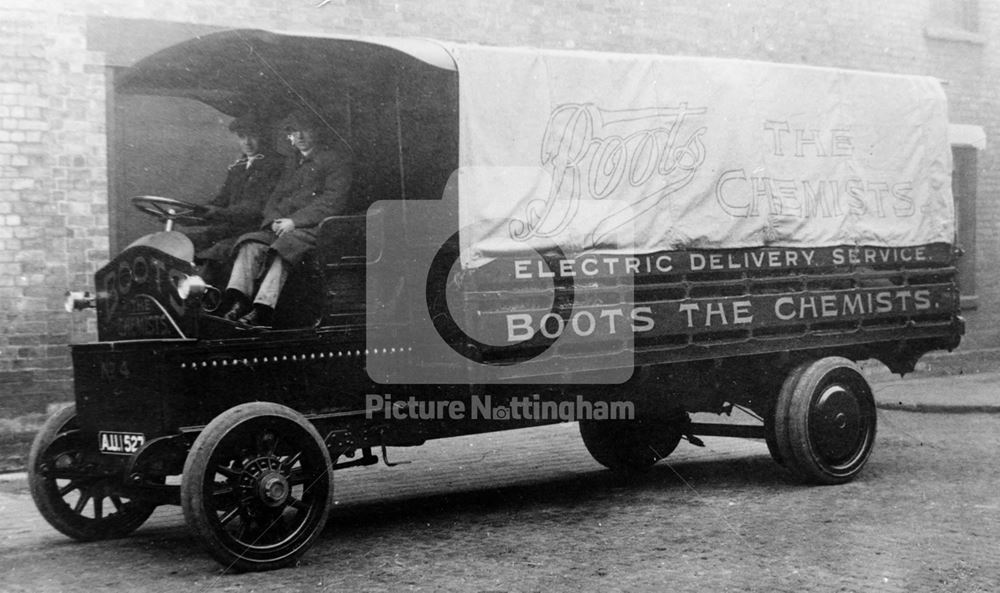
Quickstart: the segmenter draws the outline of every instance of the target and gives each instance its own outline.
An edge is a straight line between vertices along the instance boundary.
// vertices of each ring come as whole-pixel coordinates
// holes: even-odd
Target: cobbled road
[[[22,479],[0,482],[0,591],[34,593],[120,591],[181,592],[443,591],[470,592],[652,591],[661,592],[1000,592],[1000,414],[931,414],[881,410],[875,452],[864,472],[851,484],[827,487],[803,486],[770,459],[762,442],[707,437],[705,449],[683,443],[673,455],[639,479],[621,480],[591,461],[573,424],[436,441],[416,449],[390,449],[390,461],[413,461],[397,467],[356,468],[336,473],[337,502],[325,534],[297,567],[263,574],[224,574],[187,531],[179,508],[165,507],[129,539],[86,544],[71,542],[50,528],[35,511]]]

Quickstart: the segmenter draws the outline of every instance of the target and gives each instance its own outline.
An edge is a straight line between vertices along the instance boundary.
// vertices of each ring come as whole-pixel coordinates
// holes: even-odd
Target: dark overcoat
[[[319,147],[308,157],[296,157],[289,161],[275,189],[265,204],[259,231],[246,234],[237,239],[236,247],[247,241],[266,243],[285,260],[293,265],[299,263],[307,253],[315,247],[318,226],[326,217],[344,214],[348,211],[352,178],[352,163],[349,151],[339,146],[333,147]],[[295,229],[279,237],[269,229],[273,220],[289,217],[294,223]]]
[[[263,207],[279,180],[284,167],[284,160],[278,155],[265,153],[253,159],[247,168],[247,157],[243,156],[230,166],[221,190],[208,204],[217,208],[208,218],[210,226],[193,230],[190,234],[197,248],[196,259],[226,261],[238,237],[260,227]]]

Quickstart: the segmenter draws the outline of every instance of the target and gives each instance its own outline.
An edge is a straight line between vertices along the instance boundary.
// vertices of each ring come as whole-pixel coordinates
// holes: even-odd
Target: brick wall
[[[1000,137],[1000,51],[990,40],[997,38],[1000,10],[999,2],[980,2],[979,37],[948,39],[928,36],[926,27],[936,27],[929,0],[842,1],[758,0],[754,2],[669,0],[590,0],[579,2],[548,0],[393,1],[383,0],[49,0],[45,2],[6,0],[0,10],[0,323],[0,415],[44,408],[44,403],[70,398],[68,343],[94,339],[93,316],[68,316],[60,307],[66,288],[88,286],[94,270],[108,258],[107,172],[104,55],[87,47],[88,17],[147,19],[227,27],[252,27],[291,31],[427,37],[487,44],[721,56],[930,75],[946,78],[953,122],[983,126],[990,140]],[[970,331],[962,349],[1000,348],[1000,270],[991,262],[1000,249],[1000,212],[995,197],[1000,189],[996,152],[989,148],[980,154],[977,242],[979,307],[968,315]]]
[[[103,56],[86,51],[84,19],[33,10],[0,9],[0,226],[0,414],[8,409],[27,410],[66,396],[70,388],[68,368],[70,364],[67,344],[75,336],[90,336],[87,318],[73,318],[60,309],[67,286],[87,286],[99,263],[108,259],[106,165],[104,126],[105,105]]]

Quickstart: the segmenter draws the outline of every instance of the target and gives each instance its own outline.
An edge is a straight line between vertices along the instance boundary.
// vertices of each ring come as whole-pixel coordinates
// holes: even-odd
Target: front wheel
[[[181,490],[181,502],[188,526],[200,536],[211,555],[227,568],[255,571],[275,569],[292,564],[311,547],[325,525],[332,493],[331,459],[323,440],[310,422],[286,406],[265,402],[254,402],[235,407],[216,417],[196,439],[185,462]]]
[[[85,464],[82,441],[76,418],[75,407],[69,406],[51,416],[36,436],[30,451],[28,461],[28,477],[31,494],[40,513],[55,529],[76,540],[85,541],[119,538],[131,533],[145,522],[155,509],[155,504],[140,500],[131,500],[120,492],[121,478],[99,474]]]
[[[876,435],[876,409],[871,388],[856,364],[842,357],[829,357],[804,364],[791,373],[783,386],[774,411],[774,436],[782,460],[787,467],[808,481],[823,484],[836,484],[850,481],[861,471],[870,456]]]

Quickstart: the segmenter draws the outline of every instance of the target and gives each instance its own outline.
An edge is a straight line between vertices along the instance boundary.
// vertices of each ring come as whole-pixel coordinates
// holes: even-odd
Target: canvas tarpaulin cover
[[[953,241],[953,205],[950,185],[951,163],[945,96],[938,82],[931,78],[735,60],[458,46],[450,48],[458,66],[460,91],[459,203],[463,266],[475,268],[495,258],[558,245],[567,255],[589,253],[639,254],[673,250],[858,245],[897,247]]]

